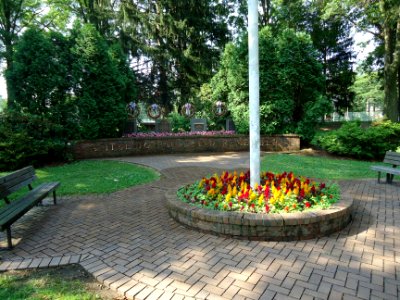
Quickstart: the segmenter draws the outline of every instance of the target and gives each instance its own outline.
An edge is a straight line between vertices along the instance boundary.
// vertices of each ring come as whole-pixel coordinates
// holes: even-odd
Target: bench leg
[[[11,231],[11,227],[8,227],[6,231],[7,231],[7,239],[8,249],[11,250],[12,248],[12,242]]]
[[[387,173],[386,176],[386,182],[389,184],[391,184],[393,179],[394,175],[393,175],[389,173]]]
[[[379,170],[378,173],[378,183],[380,183],[381,172]]]
[[[53,200],[55,206],[57,203],[56,192],[54,189],[53,194]]]

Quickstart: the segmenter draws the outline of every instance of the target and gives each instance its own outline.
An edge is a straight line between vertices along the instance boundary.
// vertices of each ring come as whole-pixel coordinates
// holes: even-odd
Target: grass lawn
[[[77,195],[92,194],[111,193],[125,188],[150,182],[158,179],[160,174],[152,169],[128,163],[108,160],[87,160],[59,166],[48,167],[36,169],[37,179],[32,186],[36,186],[42,182],[59,181],[61,184],[57,191],[57,195]],[[22,189],[21,193],[15,193],[11,199],[15,198],[29,190]],[[4,205],[4,201],[0,201],[0,207]],[[0,173],[1,176],[7,173]]]
[[[125,188],[150,182],[158,179],[160,174],[149,168],[144,167],[128,163],[108,160],[87,160],[54,167],[48,167],[36,170],[36,173],[39,179],[38,182],[60,181],[61,185],[58,190],[60,194],[65,195],[101,194],[106,193],[111,193]]]
[[[276,172],[280,173],[285,171],[288,172],[292,171],[295,175],[299,175],[314,178],[328,180],[356,179],[377,178],[377,172],[370,170],[370,166],[379,164],[381,163],[361,161],[346,159],[337,159],[319,156],[308,156],[292,154],[266,154],[262,159],[262,170]]]

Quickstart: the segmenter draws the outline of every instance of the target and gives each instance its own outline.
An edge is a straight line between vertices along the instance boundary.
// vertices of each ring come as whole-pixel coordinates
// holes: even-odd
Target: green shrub
[[[325,87],[325,80],[323,76],[322,67],[318,61],[318,55],[313,47],[311,39],[307,34],[293,31],[288,29],[276,34],[269,27],[261,28],[259,33],[260,61],[260,130],[262,134],[298,133],[304,141],[309,141],[314,137],[316,125],[324,114],[330,111],[332,105],[324,95]],[[227,44],[221,59],[219,72],[211,79],[209,84],[203,85],[200,97],[206,102],[212,102],[221,101],[225,102],[235,124],[237,132],[245,134],[249,132],[248,51],[247,37],[245,35],[235,43]]]
[[[183,116],[176,112],[171,112],[168,116],[168,120],[169,120],[171,124],[172,132],[176,133],[179,132],[190,131],[190,119]]]
[[[400,123],[393,123],[389,121],[375,123],[367,128],[362,128],[359,121],[344,123],[341,128],[315,137],[312,143],[317,146],[329,152],[334,154],[366,159],[382,159],[384,156],[386,151],[395,151],[400,144]]]
[[[68,160],[67,138],[63,138],[63,132],[62,128],[43,119],[39,119],[32,115],[9,114],[1,118],[0,123],[0,171],[7,171],[14,170],[29,165],[39,166],[49,163]]]

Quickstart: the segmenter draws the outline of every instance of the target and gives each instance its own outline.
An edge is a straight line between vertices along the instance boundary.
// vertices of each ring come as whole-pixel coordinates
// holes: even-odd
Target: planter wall
[[[309,239],[328,235],[344,228],[350,223],[353,204],[353,200],[349,198],[345,198],[334,204],[329,209],[323,210],[316,210],[294,213],[258,214],[234,212],[224,212],[200,208],[178,200],[176,195],[176,191],[171,190],[166,193],[167,206],[169,214],[174,220],[186,226],[202,232],[211,233],[217,235],[242,239],[257,240],[264,240],[287,241]]]
[[[75,159],[81,159],[125,156],[155,154],[196,153],[197,152],[214,152],[245,151],[249,151],[249,137],[246,135],[227,135],[225,136],[199,136],[169,137],[129,138],[105,139],[78,141],[73,145],[72,150]],[[287,134],[285,135],[262,136],[260,142],[262,151],[270,151],[274,152],[285,151],[295,151],[300,150],[300,137],[297,135]]]

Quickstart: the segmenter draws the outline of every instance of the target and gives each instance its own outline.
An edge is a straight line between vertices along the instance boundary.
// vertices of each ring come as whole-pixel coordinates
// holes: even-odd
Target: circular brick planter
[[[349,198],[343,198],[339,202],[332,205],[329,209],[295,213],[275,214],[260,214],[214,211],[197,207],[181,201],[176,197],[176,191],[171,190],[166,193],[167,205],[168,210],[171,217],[178,222],[189,227],[205,232],[237,238],[256,240],[282,240],[286,241],[293,240],[310,239],[327,235],[340,230],[347,226],[351,220],[351,216],[353,200]]]

